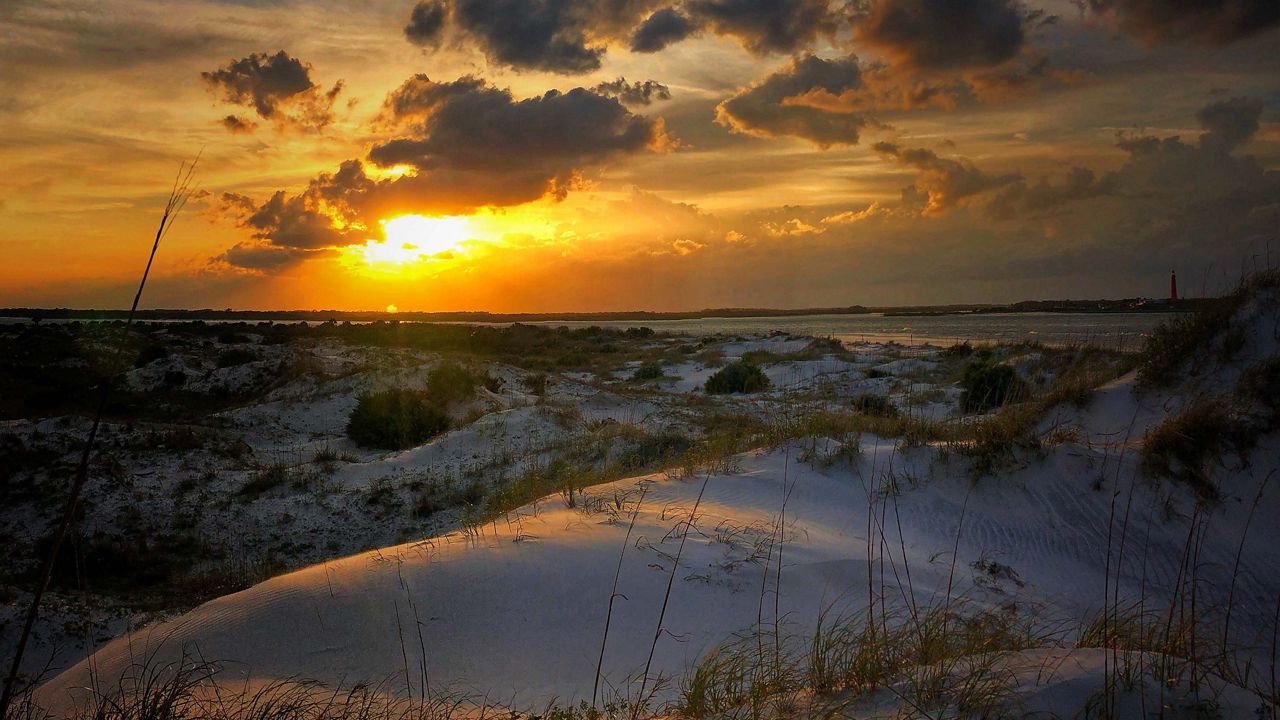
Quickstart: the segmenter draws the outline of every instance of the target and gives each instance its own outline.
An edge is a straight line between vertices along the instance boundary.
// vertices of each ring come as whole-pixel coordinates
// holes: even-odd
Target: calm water
[[[709,318],[685,320],[568,322],[556,321],[538,324],[575,327],[591,326],[624,327],[643,325],[654,329],[698,335],[722,333],[737,334],[761,334],[776,330],[797,334],[831,336],[847,341],[893,341],[911,344],[949,344],[965,340],[980,343],[1034,340],[1053,345],[1089,344],[1118,349],[1137,349],[1151,330],[1174,315],[1170,313],[1014,313],[900,317],[889,317],[881,315],[821,315],[756,318]]]
[[[722,334],[760,335],[776,330],[795,334],[831,336],[847,341],[894,341],[907,344],[949,344],[965,340],[977,343],[1012,342],[1033,340],[1052,345],[1090,344],[1117,349],[1136,350],[1152,329],[1171,317],[1172,313],[1014,313],[1010,314],[968,314],[935,316],[889,317],[880,314],[858,315],[813,315],[786,317],[710,318],[680,320],[620,321],[543,321],[529,324],[576,327],[596,326],[626,328],[641,325],[657,330],[697,335]],[[0,323],[29,322],[24,319],[0,318]],[[510,323],[484,323],[504,326]]]

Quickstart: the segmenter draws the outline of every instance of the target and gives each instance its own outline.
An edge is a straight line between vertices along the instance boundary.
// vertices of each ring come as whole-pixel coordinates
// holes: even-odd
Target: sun
[[[372,266],[399,266],[429,260],[447,253],[458,251],[469,238],[470,229],[468,219],[460,216],[430,217],[419,215],[405,215],[382,221],[385,239],[381,241],[370,240],[360,250],[366,262]]]

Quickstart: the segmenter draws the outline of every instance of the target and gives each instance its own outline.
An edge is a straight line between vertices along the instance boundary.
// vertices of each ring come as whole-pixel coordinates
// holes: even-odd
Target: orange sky
[[[1173,0],[1092,0],[1086,12],[1069,2],[875,0],[857,11],[836,0],[438,0],[364,3],[279,1],[12,0],[0,7],[0,254],[0,306],[126,307],[178,164],[200,153],[199,189],[160,251],[147,307],[554,311],[908,304],[1159,295],[1172,268],[1192,293],[1221,285],[1273,245],[1280,261],[1280,13],[1273,0],[1202,3],[1192,16]]]

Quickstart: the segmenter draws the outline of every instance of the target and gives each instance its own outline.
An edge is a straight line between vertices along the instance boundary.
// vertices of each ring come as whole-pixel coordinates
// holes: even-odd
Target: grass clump
[[[349,437],[362,447],[395,450],[404,449],[418,445],[446,431],[449,426],[448,416],[423,393],[399,388],[392,388],[384,390],[366,393],[359,396],[356,407],[351,414],[346,430]]]
[[[1008,402],[1019,388],[1019,381],[1015,371],[1012,367],[987,361],[978,361],[967,364],[960,382],[963,391],[960,401],[962,409],[966,412],[986,412],[1002,406]]]
[[[1147,340],[1139,354],[1139,384],[1148,388],[1169,387],[1178,381],[1184,368],[1191,362],[1192,366],[1209,357],[1216,341],[1221,338],[1217,355],[1220,360],[1231,360],[1244,345],[1244,336],[1232,327],[1234,318],[1241,308],[1260,291],[1280,287],[1280,270],[1272,269],[1247,277],[1231,294],[1203,302],[1195,312],[1183,314],[1157,327]]]
[[[886,396],[872,393],[865,393],[854,397],[852,407],[855,412],[876,417],[895,418],[900,414],[897,408]]]
[[[1215,399],[1202,399],[1166,420],[1147,434],[1142,451],[1142,468],[1149,476],[1172,478],[1184,482],[1203,500],[1218,500],[1221,491],[1211,479],[1211,463],[1229,450],[1241,450],[1248,442],[1247,433],[1223,401]]]
[[[475,396],[476,388],[483,381],[468,369],[455,362],[443,362],[432,369],[427,377],[427,394],[431,402],[442,408],[446,408],[455,403],[468,401]]]
[[[664,376],[664,372],[662,364],[657,362],[647,362],[642,364],[634,370],[631,376],[631,380],[637,382],[645,382],[659,379]]]
[[[771,384],[768,378],[758,366],[742,361],[738,361],[724,366],[707,380],[705,384],[705,389],[708,394],[723,394],[754,393],[767,390]]]

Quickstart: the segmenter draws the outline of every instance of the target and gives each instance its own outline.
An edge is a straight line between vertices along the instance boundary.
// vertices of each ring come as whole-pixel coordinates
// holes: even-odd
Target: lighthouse
[[[1171,271],[1170,286],[1170,301],[1178,301],[1178,296],[1176,271]]]

